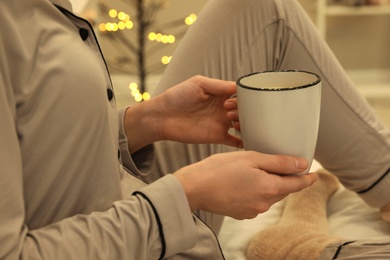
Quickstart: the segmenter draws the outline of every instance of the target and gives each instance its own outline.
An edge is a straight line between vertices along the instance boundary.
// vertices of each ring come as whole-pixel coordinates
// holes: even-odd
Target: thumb
[[[259,168],[269,173],[282,174],[295,174],[301,172],[305,170],[309,167],[309,163],[306,159],[292,156],[282,155],[272,155],[268,154],[256,153],[261,156],[256,160],[258,168]]]
[[[236,86],[235,82],[216,79],[204,77],[200,78],[201,82],[200,83],[201,87],[206,91],[204,92],[214,95],[229,95],[229,96],[235,93],[236,91]]]

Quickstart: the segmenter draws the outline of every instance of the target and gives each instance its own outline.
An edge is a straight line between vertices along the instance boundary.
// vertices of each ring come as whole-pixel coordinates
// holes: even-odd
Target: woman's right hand
[[[194,164],[185,167],[173,173],[179,180],[183,186],[190,204],[191,210],[202,210],[239,219],[246,219],[253,218],[269,209],[271,205],[281,200],[291,193],[299,191],[313,184],[319,178],[315,173],[298,176],[293,174],[301,172],[309,167],[305,159],[290,156],[276,155],[270,155],[249,151],[239,151],[227,153],[216,154]]]

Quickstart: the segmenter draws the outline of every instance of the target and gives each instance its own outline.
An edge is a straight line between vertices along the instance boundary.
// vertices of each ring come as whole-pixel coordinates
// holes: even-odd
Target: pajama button
[[[112,89],[107,89],[107,96],[109,101],[111,101],[112,100],[114,95]]]
[[[80,36],[84,42],[88,37],[89,33],[87,29],[81,28],[79,31]]]

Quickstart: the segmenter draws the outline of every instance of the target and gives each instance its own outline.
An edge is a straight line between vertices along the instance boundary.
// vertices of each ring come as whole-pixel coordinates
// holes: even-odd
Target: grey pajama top
[[[0,224],[0,259],[147,259],[170,258],[217,259],[222,258],[216,238],[208,228],[192,214],[182,187],[174,176],[168,175],[147,186],[139,177],[147,176],[153,161],[153,146],[147,147],[131,156],[128,150],[122,122],[124,111],[117,112],[113,89],[106,66],[93,32],[88,22],[72,14],[70,3],[66,0],[0,0]]]

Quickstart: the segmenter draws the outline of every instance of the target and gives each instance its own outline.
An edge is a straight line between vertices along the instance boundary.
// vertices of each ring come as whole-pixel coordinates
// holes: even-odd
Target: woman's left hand
[[[169,140],[187,143],[212,143],[223,144],[236,147],[242,147],[242,141],[238,136],[228,133],[230,128],[237,128],[238,122],[236,99],[231,97],[236,91],[236,86],[235,82],[208,78],[201,76],[195,76],[167,90],[160,95],[150,100],[128,109],[126,113],[125,126],[130,151],[133,152],[150,143],[161,140]]]
[[[195,76],[169,89],[158,97],[161,105],[161,139],[178,141],[188,143],[215,143],[224,144],[236,147],[242,147],[242,142],[240,138],[227,132],[233,127],[236,116],[235,98],[230,98],[236,91],[236,82],[226,81],[199,76]]]

